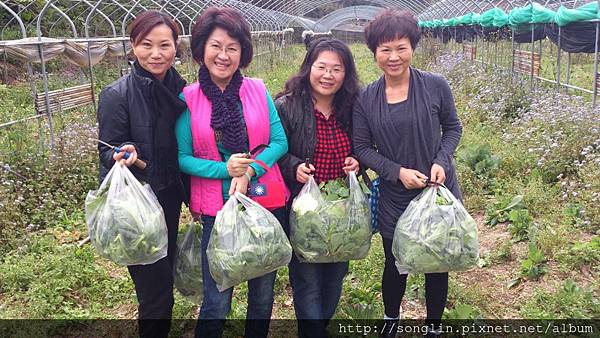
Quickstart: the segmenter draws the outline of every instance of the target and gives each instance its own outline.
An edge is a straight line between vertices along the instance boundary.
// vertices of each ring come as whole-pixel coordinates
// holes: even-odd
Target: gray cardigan
[[[453,157],[462,133],[462,126],[458,118],[451,90],[446,80],[440,75],[410,68],[411,75],[407,100],[402,105],[402,110],[394,109],[390,110],[385,93],[385,81],[383,76],[362,91],[354,106],[353,117],[353,140],[355,153],[362,164],[374,170],[381,177],[378,216],[381,234],[385,238],[392,238],[397,221],[412,199],[420,193],[422,189],[407,190],[399,179],[399,172],[401,167],[418,170],[429,177],[432,164],[437,163],[444,168],[446,175],[446,185],[458,199],[463,199],[457,180]]]

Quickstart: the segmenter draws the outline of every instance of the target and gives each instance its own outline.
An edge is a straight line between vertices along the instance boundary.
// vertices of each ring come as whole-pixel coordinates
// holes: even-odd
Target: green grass
[[[557,285],[557,292],[551,292],[541,289],[537,289],[532,297],[521,309],[521,314],[526,318],[561,319],[577,319],[598,318],[600,315],[600,303],[594,296],[592,291],[583,288],[577,285],[572,280],[568,279],[561,285]]]
[[[64,219],[60,226],[27,235],[18,249],[4,256],[0,265],[0,273],[3,277],[0,283],[0,293],[4,295],[0,315],[0,319],[19,318],[43,319],[50,318],[63,319],[114,318],[107,310],[121,304],[133,301],[132,283],[129,277],[122,273],[111,276],[111,270],[123,269],[105,261],[99,263],[93,247],[88,245],[81,248],[77,247],[76,242],[79,238],[79,234],[86,232],[83,211],[72,215],[73,219]]]

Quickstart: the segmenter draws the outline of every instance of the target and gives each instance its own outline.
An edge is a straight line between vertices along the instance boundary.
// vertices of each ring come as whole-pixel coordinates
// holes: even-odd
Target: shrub
[[[69,128],[60,132],[56,139],[56,144],[51,154],[46,157],[41,157],[36,154],[25,154],[9,165],[5,164],[24,178],[18,177],[11,173],[6,173],[0,177],[0,188],[2,192],[0,199],[0,217],[3,221],[0,225],[0,252],[6,252],[15,246],[14,239],[19,237],[26,231],[31,231],[53,225],[60,219],[83,207],[83,202],[88,191],[95,188],[98,184],[97,151],[95,147],[96,143],[88,139],[97,135],[96,129],[81,121],[72,123]]]

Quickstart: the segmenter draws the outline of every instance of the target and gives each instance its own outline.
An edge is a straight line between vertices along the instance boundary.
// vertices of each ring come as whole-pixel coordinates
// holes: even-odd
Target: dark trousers
[[[168,247],[167,256],[153,264],[128,266],[128,270],[135,285],[136,294],[138,301],[138,321],[140,337],[167,337],[170,330],[172,311],[174,303],[173,292],[173,269],[179,220],[181,208],[181,198],[177,188],[171,187],[161,191],[157,195],[158,200],[164,211],[168,232]]]
[[[210,273],[206,252],[212,230],[214,226],[215,217],[207,216],[202,216],[203,232],[201,245],[202,249],[203,278],[204,286],[204,297],[195,331],[195,338],[217,338],[222,337],[226,318],[231,309],[231,303],[233,291],[233,287],[221,292],[217,289],[216,283]],[[268,335],[274,297],[274,286],[276,275],[276,271],[267,274],[248,281],[248,304],[245,325],[245,338],[264,338]],[[284,220],[285,210],[281,208],[272,212],[280,223]]]
[[[391,318],[395,318],[399,316],[399,308],[406,289],[407,274],[400,274],[397,269],[395,263],[395,258],[392,252],[392,239],[383,238],[383,243],[385,258],[385,265],[382,280],[382,292],[385,311],[385,315]],[[446,303],[447,299],[448,285],[448,272],[443,273],[429,273],[425,274],[425,292],[427,313],[427,317],[426,321],[428,325],[439,326]]]

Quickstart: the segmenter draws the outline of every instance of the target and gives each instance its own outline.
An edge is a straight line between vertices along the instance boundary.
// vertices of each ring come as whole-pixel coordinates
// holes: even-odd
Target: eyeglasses
[[[218,45],[214,44],[209,44],[208,47],[211,51],[215,53],[220,53],[222,50],[225,54],[232,55],[237,55],[241,53],[241,51],[239,47],[235,46],[222,47]]]
[[[343,69],[338,67],[332,68],[325,67],[324,65],[319,65],[313,64],[312,67],[319,73],[324,74],[328,72],[333,75],[336,76],[343,74],[346,71]]]

